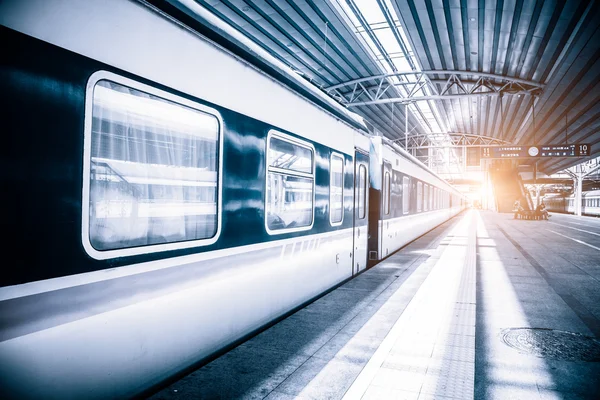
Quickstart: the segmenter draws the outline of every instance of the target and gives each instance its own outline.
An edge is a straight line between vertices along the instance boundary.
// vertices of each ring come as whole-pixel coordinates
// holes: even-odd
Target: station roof
[[[386,137],[403,142],[406,128],[410,135],[435,135],[455,132],[493,138],[520,145],[540,144],[588,143],[592,145],[592,157],[600,156],[600,7],[597,1],[577,0],[561,1],[539,0],[262,0],[205,0],[198,3],[322,90],[333,95],[351,110],[361,115]],[[576,158],[546,158],[538,163],[538,170],[550,174],[582,162]],[[357,90],[365,89],[361,101],[347,101]],[[418,92],[425,100],[410,102],[405,100]],[[368,77],[361,85],[352,82]],[[405,127],[405,113],[408,107],[408,123]]]

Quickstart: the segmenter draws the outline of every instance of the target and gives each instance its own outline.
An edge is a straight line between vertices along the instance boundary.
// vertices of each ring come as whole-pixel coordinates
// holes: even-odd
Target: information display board
[[[529,158],[534,157],[538,158],[557,157],[586,157],[590,156],[591,145],[587,144],[578,144],[560,145],[534,145],[520,146],[516,145],[496,146],[492,146],[482,147],[481,157],[489,159],[524,158]]]

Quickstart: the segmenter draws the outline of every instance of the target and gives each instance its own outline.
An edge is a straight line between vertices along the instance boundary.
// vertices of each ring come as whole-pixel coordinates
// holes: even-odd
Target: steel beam
[[[429,71],[415,71],[397,72],[361,78],[342,83],[326,88],[325,91],[347,107],[354,107],[367,105],[393,103],[411,103],[419,101],[440,100],[485,96],[528,95],[539,96],[545,85],[538,82],[488,73],[472,71],[442,70],[431,70]],[[403,87],[405,91],[387,91],[392,87]],[[439,79],[438,76],[445,76],[445,79]],[[437,78],[430,79],[431,75]],[[441,84],[443,89],[438,89]]]

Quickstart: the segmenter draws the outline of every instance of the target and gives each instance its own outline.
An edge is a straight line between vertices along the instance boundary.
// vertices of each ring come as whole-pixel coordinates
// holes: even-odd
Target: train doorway
[[[368,227],[368,211],[369,167],[369,156],[357,150],[355,151],[354,176],[354,205],[353,244],[354,248],[353,255],[353,274],[356,274],[367,267]]]

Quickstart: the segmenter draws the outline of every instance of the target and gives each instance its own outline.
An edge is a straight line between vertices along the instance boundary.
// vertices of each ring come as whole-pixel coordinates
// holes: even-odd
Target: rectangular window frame
[[[223,120],[219,112],[215,109],[161,89],[139,82],[105,70],[101,70],[92,74],[88,80],[85,93],[84,136],[83,150],[82,199],[82,224],[81,231],[83,248],[89,256],[97,260],[102,260],[146,254],[212,245],[219,239],[222,227],[222,194]],[[217,119],[219,127],[217,133],[218,139],[217,192],[216,208],[217,223],[215,235],[209,238],[175,242],[155,244],[117,249],[107,250],[98,250],[93,247],[89,237],[90,231],[90,191],[92,132],[93,95],[96,84],[102,80],[107,80],[172,102],[213,116]]]
[[[340,153],[332,152],[330,158],[330,166],[329,199],[329,221],[331,226],[339,226],[343,224],[344,219],[345,215],[344,202],[344,185],[345,175],[344,177],[345,161],[344,156]],[[341,159],[342,165],[342,190],[341,199],[342,203],[341,208],[341,221],[333,221],[332,218],[333,215],[332,210],[332,182],[333,174],[331,173],[333,160],[335,158]],[[314,201],[313,203],[313,219],[314,217]]]
[[[384,195],[383,193],[384,198],[383,200],[384,212],[385,216],[390,214],[390,192],[391,180],[389,171],[386,170],[384,176]]]
[[[422,202],[423,198],[423,185],[421,181],[418,181],[417,184],[417,208],[416,212],[422,212],[423,206]]]
[[[423,211],[425,212],[429,211],[429,185],[424,183],[423,186]]]
[[[367,169],[365,165],[361,163],[359,166],[359,198],[357,206],[359,207],[358,219],[361,220],[366,218],[367,200],[367,185],[368,181],[367,174]],[[360,193],[362,192],[363,199],[362,204],[362,208],[360,201]],[[361,176],[361,170],[365,172]]]
[[[306,231],[313,228],[315,220],[315,199],[316,163],[316,153],[315,148],[311,143],[282,132],[272,129],[267,133],[267,138],[265,158],[265,180],[264,184],[265,189],[264,208],[264,224],[266,231],[269,235],[279,235],[293,232]],[[312,179],[312,213],[310,225],[294,228],[276,229],[274,230],[269,228],[267,219],[268,217],[267,207],[268,199],[266,198],[268,190],[268,179],[270,171],[296,177]],[[283,170],[280,168],[269,166],[269,159],[270,141],[273,136],[280,140],[288,142],[295,145],[309,149],[312,153],[312,159],[311,174],[307,173],[290,170]]]
[[[410,202],[410,178],[407,176],[403,176],[402,189],[403,216],[409,214]]]
[[[430,211],[434,211],[435,210],[434,207],[434,186],[432,185],[430,186],[429,203],[429,207]]]

